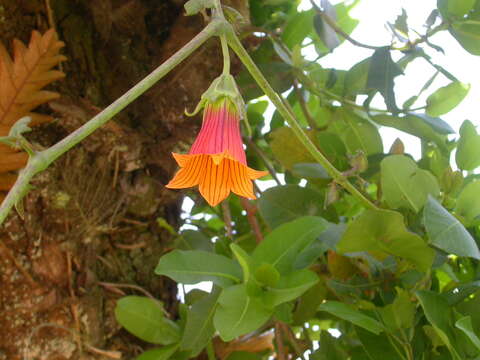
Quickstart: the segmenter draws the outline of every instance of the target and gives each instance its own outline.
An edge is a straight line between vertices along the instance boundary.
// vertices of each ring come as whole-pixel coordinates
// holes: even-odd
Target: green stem
[[[333,179],[336,182],[348,191],[362,203],[366,208],[373,209],[378,208],[371,202],[357,189],[352,185],[344,175],[331,164],[325,156],[321,153],[310,139],[305,133],[299,123],[284,103],[281,98],[270,85],[247,52],[231,27],[225,30],[229,44],[260,87],[290,126],[295,134],[309,152],[319,164],[323,166]]]
[[[206,348],[207,352],[208,360],[216,360],[214,348],[211,339],[208,343]]]
[[[21,171],[15,184],[6,197],[0,207],[0,225],[3,223],[12,207],[19,202],[27,191],[30,180],[38,173],[44,170],[54,161],[66,152],[72,148],[108,121],[151,87],[190,55],[207,40],[218,33],[225,23],[223,19],[214,20],[189,42],[179,50],[171,57],[136,85],[97,115],[58,143],[46,150],[37,153],[30,157],[26,168]]]
[[[220,37],[222,49],[223,57],[223,74],[230,74],[230,57],[228,45],[227,40],[224,34],[223,33]]]

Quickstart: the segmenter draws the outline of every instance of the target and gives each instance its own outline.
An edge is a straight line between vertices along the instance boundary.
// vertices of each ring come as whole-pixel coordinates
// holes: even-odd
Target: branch
[[[323,154],[319,151],[315,145],[304,132],[298,121],[290,111],[280,96],[276,93],[260,71],[243,46],[231,26],[225,28],[229,44],[260,87],[284,118],[300,141],[319,164],[322,165],[332,178],[336,182],[342,186],[361,202],[366,208],[373,209],[378,208],[364,196],[359,190],[354,187],[342,173],[333,166]]]
[[[107,122],[113,117],[155,84],[155,83],[166,75],[212,36],[217,35],[220,29],[225,24],[225,20],[218,19],[211,22],[197,35],[171,57],[136,85],[97,115],[58,143],[46,150],[37,153],[30,158],[26,167],[21,171],[17,180],[0,207],[0,225],[3,223],[12,207],[19,202],[28,190],[29,183],[34,176],[45,169],[58,158]]]

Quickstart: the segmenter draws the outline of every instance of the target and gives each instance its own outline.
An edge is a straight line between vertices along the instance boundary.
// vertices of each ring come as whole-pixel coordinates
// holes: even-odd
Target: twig
[[[157,300],[151,293],[141,287],[137,285],[131,284],[119,283],[99,282],[98,284],[104,287],[109,288],[124,288],[133,289],[141,292],[148,297],[152,299]]]
[[[81,338],[81,328],[79,315],[78,310],[77,298],[73,289],[72,270],[72,264],[71,253],[67,251],[67,270],[68,286],[69,294],[72,300],[71,307],[72,314],[74,319],[76,330],[73,335],[77,344],[80,354],[84,353],[83,352],[83,348]]]
[[[285,346],[284,346],[281,328],[281,324],[277,321],[275,324],[275,340],[277,348],[277,360],[286,360]]]
[[[30,274],[28,272],[16,258],[12,252],[4,242],[0,239],[0,246],[2,247],[5,254],[20,272],[32,286],[36,286],[37,284]]]
[[[247,214],[247,219],[254,234],[255,235],[257,244],[261,242],[263,240],[263,236],[258,220],[255,215],[256,211],[256,207],[252,204],[246,199],[242,197],[241,196],[240,201]]]
[[[225,26],[225,20],[215,19],[210,23],[197,35],[183,47],[145,78],[97,115],[58,143],[46,150],[37,153],[29,159],[27,166],[22,170],[15,184],[2,203],[0,207],[0,225],[2,224],[11,209],[23,196],[28,191],[29,183],[34,176],[45,169],[58,158],[103,125],[151,87],[190,55],[208,39],[218,33],[219,29]]]
[[[233,237],[232,218],[230,209],[229,205],[227,201],[223,201],[221,204],[222,209],[223,213],[223,217],[225,225],[226,235],[228,238],[232,239]]]
[[[340,171],[336,169],[320,151],[305,133],[298,121],[289,110],[280,96],[273,89],[269,83],[265,78],[241,43],[231,26],[226,30],[230,47],[232,48],[245,66],[259,86],[272,102],[280,113],[291,127],[294,133],[307,150],[319,164],[323,166],[329,174],[334,180],[348,191],[362,203],[366,208],[373,209],[377,209],[377,206],[370,201],[343,176]]]
[[[301,109],[311,129],[315,130],[318,128],[315,120],[310,113],[302,93],[302,91],[299,87],[298,79],[294,79],[293,83],[293,87],[298,99],[300,106]]]

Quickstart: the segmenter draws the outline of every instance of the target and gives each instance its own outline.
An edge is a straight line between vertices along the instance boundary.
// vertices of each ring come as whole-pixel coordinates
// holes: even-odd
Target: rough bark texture
[[[115,301],[123,294],[140,294],[143,290],[164,301],[171,316],[176,317],[176,285],[152,273],[158,259],[171,245],[172,236],[157,224],[156,218],[163,218],[175,228],[178,224],[181,194],[164,188],[176,167],[169,152],[185,150],[200,123],[198,118],[187,118],[182,114],[185,108],[192,109],[213,78],[220,72],[221,60],[217,41],[211,40],[182,65],[109,123],[35,179],[34,188],[24,200],[24,218],[12,213],[0,232],[0,359],[98,359],[133,358],[148,346],[120,329],[113,316]],[[204,24],[201,16],[183,17],[182,0],[0,0],[0,38],[7,47],[15,37],[27,42],[33,28],[42,31],[54,26],[66,46],[63,52],[69,59],[62,65],[67,77],[54,85],[63,97],[40,110],[56,117],[54,122],[37,128],[29,137],[36,146],[49,146],[79,126],[141,79],[195,35]],[[136,285],[136,289],[121,284]]]

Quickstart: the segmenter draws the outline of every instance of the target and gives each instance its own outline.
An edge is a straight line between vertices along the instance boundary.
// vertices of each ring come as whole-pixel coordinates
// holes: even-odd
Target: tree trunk
[[[213,38],[190,58],[110,122],[64,156],[34,180],[34,189],[24,198],[24,218],[13,212],[0,230],[0,359],[105,359],[114,358],[132,359],[148,346],[121,330],[114,317],[115,301],[124,294],[150,294],[163,301],[172,318],[176,318],[176,285],[152,272],[160,256],[171,247],[172,235],[156,221],[161,218],[177,229],[182,193],[164,188],[176,168],[169,152],[186,150],[200,124],[200,118],[185,118],[184,108],[193,109],[202,93],[222,69],[218,42]],[[198,33],[204,24],[202,16],[184,17],[182,0],[0,0],[0,35],[8,49],[14,37],[27,43],[33,28],[43,33],[52,26],[66,45],[62,52],[69,59],[61,66],[67,77],[52,87],[63,96],[38,111],[55,116],[55,121],[35,128],[28,138],[38,147],[48,147],[78,127],[126,91]]]

